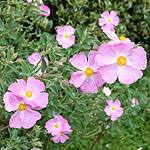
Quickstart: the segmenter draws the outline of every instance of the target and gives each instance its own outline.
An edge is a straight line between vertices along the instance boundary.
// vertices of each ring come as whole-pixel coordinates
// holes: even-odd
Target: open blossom
[[[22,97],[25,103],[35,108],[41,109],[46,107],[48,103],[48,93],[42,91],[45,91],[45,87],[44,83],[39,80],[38,80],[33,77],[28,77],[27,82],[26,82],[22,79],[17,79],[17,82],[11,84],[8,88],[8,90],[21,97]]]
[[[68,139],[70,138],[65,134],[68,134],[72,132],[71,127],[68,123],[69,122],[60,115],[57,115],[53,114],[54,118],[47,121],[45,125],[46,130],[47,128],[48,133],[49,133],[53,136],[55,137],[51,138],[51,140],[52,140],[56,143],[60,142],[63,143]]]
[[[118,26],[119,22],[119,17],[117,16],[117,12],[113,11],[112,10],[109,15],[109,12],[110,11],[104,11],[101,15],[102,18],[99,18],[99,25],[104,27],[101,29],[110,29],[110,30],[114,29],[114,26]]]
[[[131,107],[136,107],[134,106],[139,104],[139,101],[134,98],[132,99],[132,103]]]
[[[135,44],[132,42],[128,43],[122,43],[110,45],[108,44],[103,44],[99,47],[98,51],[98,55],[95,58],[95,59],[98,64],[100,68],[99,71],[102,78],[105,82],[110,84],[114,83],[117,79],[117,77],[119,81],[124,84],[130,84],[136,81],[141,78],[143,74],[141,70],[142,70],[146,69],[147,65],[147,62],[146,53],[143,47],[139,46],[137,48],[133,49]]]
[[[16,111],[11,117],[9,121],[9,126],[12,128],[19,128],[24,127],[22,128],[28,129],[34,126],[34,125],[37,121],[41,119],[41,114],[38,112],[31,109],[37,109],[25,103],[24,99],[23,98],[23,97],[17,95],[11,92],[6,92],[4,96],[3,100],[5,104],[5,108],[8,112],[15,111]]]
[[[118,119],[118,118],[122,116],[123,112],[123,107],[122,109],[121,104],[119,100],[117,99],[114,103],[113,100],[106,100],[106,101],[108,105],[109,106],[106,106],[104,110],[107,115],[110,116],[111,116],[111,120],[114,121]]]
[[[123,43],[128,43],[132,41],[128,38],[127,38],[123,35],[122,34],[119,38],[116,33],[110,30],[103,30],[103,32],[112,40],[108,42],[108,44],[112,44]]]
[[[70,63],[80,71],[74,72],[71,74],[71,78],[69,82],[69,83],[73,84],[73,85],[78,88],[79,86],[83,92],[86,93],[97,93],[98,91],[97,87],[99,87],[103,86],[104,82],[99,73],[99,67],[95,61],[94,62],[96,54],[97,56],[97,51],[90,51],[88,55],[88,62],[84,53],[81,52],[81,53],[75,55],[70,59]]]
[[[57,40],[60,46],[61,44],[63,48],[68,48],[72,46],[74,43],[75,45],[75,36],[73,35],[75,31],[75,29],[70,26],[62,26],[64,27],[59,26],[57,29],[56,41]]]
[[[28,61],[35,66],[38,65],[40,68],[41,66],[41,54],[37,52],[34,53],[33,53],[28,57]],[[46,56],[45,58],[44,56],[45,63],[46,61],[47,67],[49,65],[49,61]],[[37,73],[37,75],[42,75],[43,74],[40,69]],[[37,70],[39,69],[38,67]]]
[[[111,95],[111,91],[108,87],[104,87],[103,92],[106,96],[110,96]]]

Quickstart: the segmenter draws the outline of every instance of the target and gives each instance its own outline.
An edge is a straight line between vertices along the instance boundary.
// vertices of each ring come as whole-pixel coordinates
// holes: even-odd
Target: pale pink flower
[[[108,42],[108,44],[112,44],[125,43],[131,42],[132,41],[128,38],[127,38],[123,35],[122,34],[119,38],[116,33],[110,30],[103,30],[103,32],[112,40]]]
[[[38,148],[33,148],[30,150],[41,150]]]
[[[25,103],[32,106],[32,107],[36,108],[41,109],[46,107],[48,103],[48,93],[42,91],[45,91],[45,87],[44,83],[39,80],[38,80],[33,77],[28,77],[27,82],[25,82],[25,81],[21,79],[17,79],[17,82],[11,84],[8,88],[8,90],[9,90],[15,94],[22,97]]]
[[[50,8],[47,6],[43,4],[40,8],[41,12],[42,15],[48,17],[50,14]]]
[[[137,48],[133,49],[135,44],[132,42],[128,43],[122,43],[110,45],[108,44],[103,44],[99,47],[98,52],[98,54],[95,58],[95,60],[98,64],[100,68],[99,70],[101,70],[99,72],[102,78],[105,82],[110,84],[114,83],[117,79],[117,77],[119,81],[124,84],[130,84],[136,81],[141,78],[143,74],[141,70],[142,70],[146,69],[147,65],[147,62],[146,53],[143,47],[139,46]]]
[[[131,107],[136,107],[134,106],[139,104],[139,101],[134,98],[132,99],[132,103]]]
[[[70,138],[65,134],[68,134],[72,132],[73,131],[67,132],[69,131],[62,131],[62,132],[55,136],[51,138],[52,141],[56,143],[62,142],[61,143],[67,142],[65,141],[68,139]]]
[[[114,121],[118,119],[118,118],[122,116],[123,112],[123,107],[122,109],[121,104],[119,100],[117,99],[114,103],[113,100],[106,100],[106,101],[108,105],[109,106],[106,106],[104,110],[107,115],[110,116],[111,116],[111,120]]]
[[[10,92],[6,92],[4,96],[3,100],[5,104],[5,108],[8,112],[15,111],[16,111],[15,114],[12,115],[9,121],[9,126],[12,128],[19,128],[24,127],[22,128],[28,129],[34,126],[34,125],[37,121],[41,119],[41,114],[38,112],[31,109],[36,109],[30,106],[31,105],[26,104],[23,98],[23,97],[13,94],[15,93]]]
[[[64,49],[71,47],[74,43],[75,45],[75,36],[73,35],[75,31],[75,29],[70,26],[66,26],[62,27],[60,25],[57,29],[56,41],[57,40],[60,46],[61,44],[63,48],[66,48]]]
[[[45,125],[45,129],[46,128],[49,134],[50,132],[52,136],[54,136],[59,135],[62,131],[65,132],[63,131],[70,132],[71,134],[72,130],[70,128],[72,127],[70,126],[69,125],[66,119],[65,119],[60,115],[54,115],[54,118],[47,121]]]
[[[113,26],[118,26],[119,22],[119,17],[117,16],[117,12],[113,11],[112,10],[109,15],[109,12],[110,11],[104,11],[101,15],[102,18],[99,18],[99,25],[104,27],[102,28],[105,29],[109,28],[111,30],[115,27]]]
[[[37,65],[40,67],[36,69],[38,70],[41,66],[41,54],[37,52],[34,52],[36,53],[32,53],[29,57],[28,55],[28,61],[35,66]],[[47,67],[49,65],[49,61],[46,56],[45,58],[44,56],[45,63],[46,61]],[[37,73],[37,75],[42,75],[43,74],[40,69]],[[45,72],[46,72],[46,71],[45,70]]]
[[[108,87],[104,87],[103,92],[106,96],[110,96],[111,95],[111,91]]]
[[[32,3],[32,0],[27,0],[28,3]]]
[[[80,87],[83,92],[86,93],[97,93],[98,91],[97,87],[102,87],[104,83],[104,82],[99,73],[99,67],[95,61],[94,62],[96,54],[97,56],[97,51],[90,51],[88,55],[88,62],[84,53],[81,52],[81,53],[75,55],[69,60],[72,65],[78,69],[79,69],[79,71],[71,73],[71,78],[69,82],[70,83],[74,85],[74,86],[78,88]]]

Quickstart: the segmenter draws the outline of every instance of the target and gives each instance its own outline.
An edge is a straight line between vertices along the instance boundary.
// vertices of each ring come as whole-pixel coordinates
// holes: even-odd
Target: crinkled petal
[[[120,40],[115,32],[114,32],[110,30],[103,30],[103,31],[111,40],[115,41],[120,42]]]
[[[84,81],[81,86],[82,87],[80,87],[83,92],[86,93],[97,93],[98,91],[97,86],[93,78],[91,77],[87,77],[85,81],[84,79]]]
[[[25,111],[20,111],[21,117],[20,118],[22,123],[22,127],[25,129],[29,129],[29,128],[33,127],[36,122],[41,119],[41,114],[38,112],[28,108],[27,107]]]
[[[120,108],[121,104],[120,101],[117,99],[114,103],[114,107],[118,106],[117,107],[119,106]]]
[[[106,103],[111,106],[113,105],[113,100],[108,100],[107,98]]]
[[[47,6],[43,4],[40,8],[41,12],[40,13],[44,16],[48,17],[50,14],[50,8]]]
[[[74,86],[78,88],[79,87],[80,87],[86,78],[86,76],[83,71],[76,71],[78,72],[71,73],[71,77],[69,83],[73,84]]]
[[[95,56],[99,53],[96,51],[91,50],[88,55],[88,61],[89,67],[92,67],[94,69],[98,69],[99,67],[96,61],[95,60]]]
[[[12,115],[9,121],[9,124],[10,128],[21,128],[22,126],[21,117],[20,119],[21,115],[21,113],[22,112],[18,111],[16,113]]]
[[[105,11],[100,15],[103,17],[107,19],[110,17],[109,12],[110,11]]]
[[[84,53],[82,52],[80,53],[75,55],[71,58],[70,58],[69,62],[75,67],[78,68],[76,69],[84,70],[88,67],[87,60],[87,59]]]
[[[31,64],[36,65],[37,65],[37,64],[41,59],[41,54],[37,52],[33,53],[28,57],[28,60]]]
[[[107,23],[106,19],[104,18],[99,18],[99,25],[102,26]]]
[[[45,87],[44,83],[39,80],[38,80],[33,77],[28,77],[27,84],[27,88],[30,90],[34,93],[38,93],[44,91],[45,91]]]
[[[146,53],[143,47],[140,46],[138,47],[137,48],[132,50],[132,51],[128,56],[127,66],[128,65],[129,65],[137,69],[141,69],[142,70],[146,69],[147,65],[147,60]]]
[[[117,15],[117,12],[112,10],[110,13],[110,17],[113,18]]]
[[[107,106],[104,108],[104,112],[109,116],[111,116],[112,111],[111,110],[111,106]]]
[[[119,22],[119,17],[117,16],[113,18],[112,19],[112,24],[116,26],[118,26]]]
[[[123,66],[119,67],[118,71],[119,73],[118,74],[118,78],[121,83],[128,85],[129,84],[133,84],[131,83],[135,82],[142,77],[143,74],[142,71],[136,69],[130,66],[126,65],[127,66]]]
[[[116,64],[111,64],[113,65],[107,65],[100,67],[99,71],[102,78],[106,83],[110,84],[114,83],[117,79],[118,73],[118,68]]]
[[[95,58],[95,61],[99,64],[97,65],[102,66],[116,63],[117,61],[117,55],[116,54],[109,44],[103,44],[99,47],[98,52],[99,52]]]
[[[60,136],[60,141],[61,143],[65,143],[68,138],[69,140],[69,137],[68,136],[64,134],[63,136]]]
[[[99,73],[100,72],[96,72],[92,75],[92,79],[93,78],[95,82],[98,87],[102,87],[104,85],[105,81],[104,81]]]
[[[11,92],[6,92],[3,98],[3,100],[5,104],[5,109],[9,112],[13,111],[18,109],[19,101],[20,101],[20,97],[17,96]]]
[[[135,45],[135,43],[133,42],[129,42],[131,43],[123,43],[115,44],[111,45],[112,49],[114,50],[118,57],[122,56],[126,57],[127,56],[131,53],[132,49]]]

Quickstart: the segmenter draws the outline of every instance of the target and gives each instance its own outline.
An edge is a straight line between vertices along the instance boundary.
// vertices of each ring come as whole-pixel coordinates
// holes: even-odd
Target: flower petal
[[[74,86],[78,88],[79,87],[80,87],[86,78],[86,76],[83,71],[76,71],[78,72],[71,73],[71,77],[69,83],[73,84]]]
[[[106,19],[104,18],[99,18],[99,25],[102,26],[107,23]]]
[[[105,11],[100,15],[103,17],[107,19],[108,19],[110,15],[109,16],[109,11]]]
[[[69,61],[72,65],[78,69],[83,70],[87,69],[85,68],[88,67],[87,60],[87,59],[84,53],[81,52],[81,53],[75,55],[71,58],[70,59]]]
[[[102,87],[104,85],[105,81],[104,81],[99,73],[100,72],[96,72],[92,75],[92,79],[93,78],[95,82],[98,87]]]
[[[31,64],[36,65],[37,65],[37,64],[41,59],[41,54],[37,52],[33,53],[28,57],[28,60]]]
[[[118,68],[116,64],[111,64],[113,65],[107,65],[100,67],[100,71],[99,71],[102,78],[106,83],[110,84],[114,83],[117,79],[118,73]]]
[[[118,74],[118,78],[121,83],[128,85],[129,84],[133,84],[131,83],[135,82],[142,77],[143,73],[141,71],[134,68],[130,66],[126,65],[127,66],[123,66],[119,67],[118,71],[119,73]]]

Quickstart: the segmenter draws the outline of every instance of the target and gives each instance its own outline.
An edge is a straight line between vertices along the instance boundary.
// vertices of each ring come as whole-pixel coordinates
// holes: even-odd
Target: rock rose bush
[[[150,115],[149,116],[150,102],[149,49],[150,15],[149,11],[150,7],[149,1],[145,0],[144,2],[134,1],[98,1],[68,0],[64,1],[56,0],[13,0],[3,1],[0,1],[0,114],[0,149],[5,150],[78,150],[93,150],[118,149],[131,150],[150,149],[149,142],[149,133],[148,135]]]

